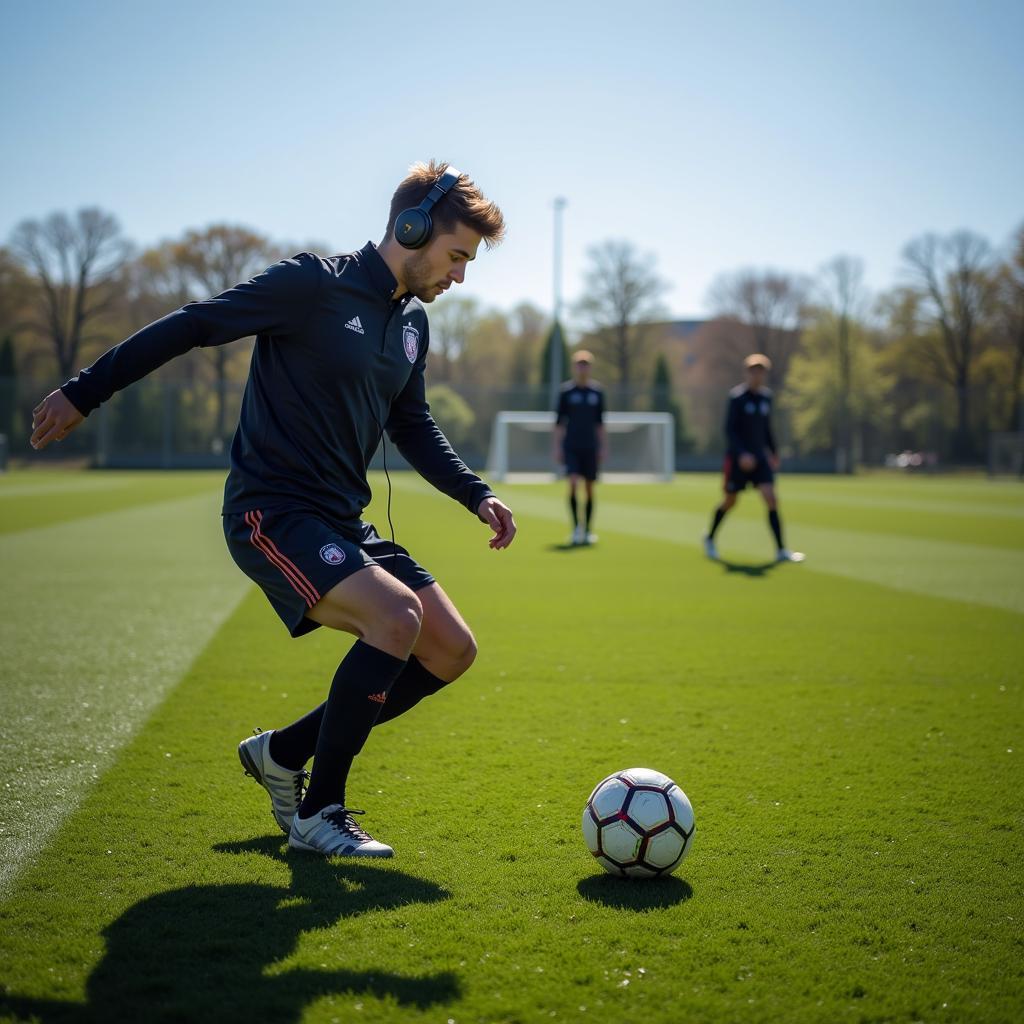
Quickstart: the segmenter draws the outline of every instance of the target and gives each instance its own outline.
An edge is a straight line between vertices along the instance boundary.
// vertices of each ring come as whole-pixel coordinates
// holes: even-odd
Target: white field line
[[[801,565],[783,567],[788,571],[826,573],[916,594],[978,604],[1024,614],[1024,551],[947,541],[914,538],[904,535],[808,526],[787,515],[783,509],[787,546],[807,552],[807,561]],[[688,548],[700,546],[715,498],[709,498],[708,515],[622,502],[607,488],[598,497],[595,529],[605,543],[615,543],[606,533],[624,534]],[[775,549],[759,497],[747,494],[744,504],[758,508],[755,518],[748,507],[733,513],[723,524],[716,538],[721,557],[762,563],[771,560]],[[563,523],[568,534],[568,513],[564,497],[544,495],[526,486],[497,489],[515,513]],[[430,491],[430,485],[412,474],[394,475],[396,489]],[[528,531],[523,531],[515,543],[530,543]],[[394,511],[396,523],[401,524],[401,506]]]
[[[249,585],[228,556],[221,529],[218,492],[110,513],[0,536],[0,869],[0,896],[5,896],[22,865],[41,846],[176,683],[241,600]]]

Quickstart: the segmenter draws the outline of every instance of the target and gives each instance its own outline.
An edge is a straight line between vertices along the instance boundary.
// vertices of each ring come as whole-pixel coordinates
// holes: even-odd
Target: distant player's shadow
[[[772,570],[776,568],[779,563],[775,561],[760,563],[739,563],[720,558],[717,563],[722,566],[726,573],[735,573],[752,577],[762,577]]]
[[[566,542],[568,543],[551,544],[547,546],[547,551],[558,552],[570,552],[592,550],[597,546],[592,543],[578,543]]]
[[[43,1022],[176,1021],[216,1021],[220,1024],[250,1024],[255,1020],[287,1024],[299,1021],[309,1005],[320,998],[366,994],[419,1010],[458,998],[461,992],[457,976],[449,970],[421,976],[398,974],[385,969],[353,970],[333,965],[346,958],[346,949],[324,931],[322,959],[329,963],[318,968],[285,966],[306,932],[327,930],[343,918],[447,899],[449,893],[432,882],[378,866],[285,852],[283,836],[221,844],[214,849],[231,854],[261,853],[287,864],[292,874],[290,886],[251,882],[215,885],[193,885],[153,895],[132,906],[104,929],[105,955],[88,979],[84,1004],[0,994],[0,1012]]]
[[[587,900],[622,909],[641,911],[666,908],[685,902],[694,895],[690,884],[672,875],[651,879],[638,879],[616,878],[604,871],[581,880],[577,886],[578,893]]]

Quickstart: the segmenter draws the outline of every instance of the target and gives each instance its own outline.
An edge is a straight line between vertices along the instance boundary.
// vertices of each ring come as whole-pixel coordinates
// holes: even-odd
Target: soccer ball
[[[593,855],[609,873],[622,877],[649,878],[673,872],[688,854],[695,832],[694,814],[687,796],[670,778],[660,772],[643,768],[632,768],[610,775],[597,785],[588,799],[582,818],[583,834],[588,847]]]

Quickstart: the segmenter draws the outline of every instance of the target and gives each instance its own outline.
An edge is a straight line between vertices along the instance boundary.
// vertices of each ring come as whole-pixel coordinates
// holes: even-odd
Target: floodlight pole
[[[554,204],[553,260],[553,325],[551,334],[549,388],[549,408],[554,409],[557,401],[564,369],[561,365],[562,341],[561,330],[562,292],[561,281],[562,259],[562,213],[568,201],[564,197],[555,197]]]

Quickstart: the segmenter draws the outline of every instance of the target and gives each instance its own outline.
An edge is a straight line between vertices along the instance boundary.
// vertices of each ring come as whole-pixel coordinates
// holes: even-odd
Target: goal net
[[[989,475],[1011,475],[1024,479],[1024,432],[992,433],[989,442]]]
[[[674,419],[670,413],[610,412],[603,415],[608,444],[608,456],[601,469],[602,480],[614,482],[671,481],[675,461],[674,440],[675,432]],[[550,480],[557,473],[552,458],[552,437],[555,424],[554,412],[502,411],[496,415],[492,431],[487,471],[493,480]]]

